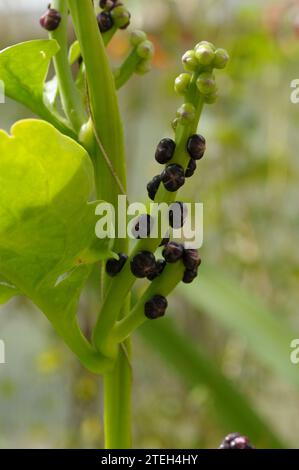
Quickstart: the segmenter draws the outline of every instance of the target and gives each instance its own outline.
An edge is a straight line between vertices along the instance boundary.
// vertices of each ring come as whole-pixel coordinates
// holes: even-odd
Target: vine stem
[[[113,176],[105,161],[105,156],[107,156],[123,187],[126,192],[126,170],[123,131],[118,105],[114,79],[107,56],[103,39],[99,31],[92,2],[88,0],[69,0],[69,6],[85,66],[92,119],[96,134],[105,150],[106,155],[102,154],[101,148],[97,146],[93,159],[95,167],[97,197],[111,203],[116,207],[118,195],[118,189]],[[132,375],[130,363],[130,342],[128,339],[124,346],[117,346],[114,365],[113,369],[104,375],[104,418],[105,444],[106,448],[127,448],[131,446],[131,391]],[[117,318],[121,319],[128,314],[130,307],[128,294],[121,299],[123,307],[117,311]],[[116,240],[114,250],[128,252],[128,239]],[[118,297],[118,291],[113,294]],[[114,312],[110,311],[111,316]]]

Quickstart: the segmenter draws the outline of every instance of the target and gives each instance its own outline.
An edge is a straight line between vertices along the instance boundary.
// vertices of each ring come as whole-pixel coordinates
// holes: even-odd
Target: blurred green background
[[[171,298],[168,319],[150,325],[134,336],[134,394],[133,399],[134,447],[175,448],[216,448],[225,434],[234,431],[246,432],[257,447],[299,447],[299,367],[290,363],[290,341],[299,336],[299,253],[296,246],[299,236],[299,172],[298,149],[299,105],[290,103],[291,81],[299,77],[299,1],[292,0],[127,0],[127,4],[132,13],[132,27],[146,29],[156,46],[153,72],[144,77],[135,77],[121,91],[121,104],[126,134],[128,156],[130,200],[145,200],[145,183],[158,171],[152,155],[160,138],[172,135],[170,123],[181,100],[173,92],[174,77],[182,70],[180,59],[183,53],[201,40],[208,40],[229,51],[231,58],[229,68],[217,77],[221,97],[216,104],[205,108],[199,130],[207,139],[208,149],[196,175],[184,188],[182,199],[204,202],[205,215],[203,265],[198,281],[194,285],[180,287]],[[24,448],[98,447],[103,445],[102,411],[101,406],[102,385],[97,378],[86,372],[55,335],[47,321],[26,299],[16,298],[0,310],[0,337],[6,344],[6,365],[0,365],[0,448]],[[42,0],[0,0],[0,48],[20,41],[46,36],[39,26],[38,19],[47,6]],[[96,308],[95,282],[91,282],[82,299],[80,314],[87,330],[93,322]],[[1,128],[8,130],[14,121],[29,116],[27,110],[9,100],[0,107]],[[109,48],[112,61],[117,63],[128,49],[128,32],[119,33]]]

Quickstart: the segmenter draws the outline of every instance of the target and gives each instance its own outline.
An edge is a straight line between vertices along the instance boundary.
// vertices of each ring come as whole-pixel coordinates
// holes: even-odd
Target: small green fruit
[[[210,47],[214,52],[216,49],[216,48],[214,44],[210,42],[206,41],[202,41],[197,44],[196,43],[195,49],[196,49],[201,46],[206,46]]]
[[[140,75],[144,75],[149,72],[151,71],[152,67],[151,61],[149,60],[142,60],[137,66],[135,70],[136,73]]]
[[[190,84],[191,78],[190,74],[186,73],[181,73],[175,80],[175,92],[180,95],[184,95],[187,91]]]
[[[122,5],[117,5],[111,12],[111,16],[113,19],[115,26],[121,29],[124,29],[128,27],[130,23],[130,20],[131,16],[129,11]]]
[[[204,96],[204,102],[207,104],[213,104],[217,101],[218,97],[218,93],[216,90],[215,92]]]
[[[206,44],[200,44],[196,46],[195,51],[195,56],[197,60],[200,65],[206,66],[210,65],[213,61],[215,56],[215,53],[213,49],[210,45]]]
[[[143,59],[147,59],[147,60],[152,58],[154,54],[154,47],[151,41],[147,40],[145,40],[139,44],[137,48],[137,55]]]
[[[213,74],[211,73],[205,72],[207,73],[202,73],[198,78],[196,84],[200,92],[205,95],[209,95],[215,92],[216,90],[216,84],[215,79]]]
[[[136,30],[132,32],[130,36],[130,42],[133,47],[136,47],[141,43],[147,40],[147,36],[145,32],[140,30]]]
[[[182,63],[185,70],[189,72],[193,72],[197,70],[199,66],[199,64],[195,56],[195,54],[194,50],[189,50],[183,55],[182,59]]]
[[[218,69],[221,69],[225,68],[229,60],[229,55],[225,49],[222,49],[220,48],[215,51],[215,55],[213,63],[213,66]]]
[[[195,119],[195,115],[196,111],[194,106],[190,103],[184,103],[177,111],[177,116],[182,124],[187,124],[191,122]]]

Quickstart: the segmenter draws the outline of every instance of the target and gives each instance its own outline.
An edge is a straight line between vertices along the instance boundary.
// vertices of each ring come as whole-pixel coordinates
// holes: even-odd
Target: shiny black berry
[[[174,263],[178,261],[178,260],[182,258],[184,252],[184,248],[183,245],[175,242],[171,241],[163,248],[162,254],[164,258],[167,263]]]
[[[147,188],[148,195],[150,199],[154,201],[155,197],[160,185],[161,181],[161,176],[159,175],[157,175],[148,183]]]
[[[144,310],[145,316],[149,319],[156,319],[160,317],[164,316],[165,313],[168,305],[167,299],[163,296],[159,295],[154,295],[150,300],[145,303]]]
[[[225,437],[219,448],[220,449],[252,449],[254,448],[247,437],[243,436],[242,436],[238,433],[232,433]]]
[[[133,236],[137,239],[143,239],[149,237],[154,224],[154,219],[148,214],[142,214],[138,219],[132,231]]]
[[[99,5],[102,9],[106,9],[109,10],[113,8],[116,5],[117,1],[118,0],[100,0]]]
[[[190,270],[186,269],[184,273],[183,280],[183,281],[185,284],[189,284],[193,282],[196,277],[197,277],[198,273],[197,269],[193,270]]]
[[[155,257],[153,253],[148,251],[141,251],[135,255],[131,262],[131,270],[134,275],[139,278],[144,278],[150,275],[155,272],[156,266],[156,262]]]
[[[106,267],[106,272],[109,276],[114,277],[121,271],[128,258],[127,255],[126,255],[122,253],[118,253],[119,258],[118,260],[113,258],[107,260]]]
[[[61,16],[59,12],[55,9],[49,8],[42,16],[40,19],[40,25],[45,29],[48,31],[53,31],[57,29],[59,25],[61,20]]]
[[[190,271],[198,269],[201,263],[201,258],[199,253],[198,250],[194,249],[185,249],[184,251],[183,258],[183,262],[187,270],[191,270]]]
[[[172,203],[169,208],[169,224],[171,228],[177,229],[182,228],[184,224],[187,216],[187,209],[186,205],[182,202],[176,202]]]
[[[170,191],[171,192],[176,192],[180,187],[184,185],[185,179],[184,170],[181,165],[175,164],[171,164],[166,167],[162,173],[161,178],[162,181],[166,190]]]
[[[197,165],[195,160],[191,158],[190,159],[188,165],[185,172],[185,177],[187,178],[192,177],[196,169]]]
[[[110,12],[106,11],[103,11],[97,15],[97,20],[99,28],[102,33],[109,31],[113,26],[113,20],[111,15]]]
[[[206,142],[204,137],[198,134],[195,134],[188,139],[187,145],[187,149],[189,154],[192,159],[197,160],[201,159],[203,156],[205,152],[206,146]]]
[[[159,143],[156,150],[155,157],[156,161],[161,164],[165,164],[169,162],[172,158],[174,154],[176,146],[175,142],[172,139],[168,138],[163,138]]]
[[[164,269],[166,265],[166,261],[161,259],[159,260],[157,260],[156,265],[155,271],[146,278],[151,281],[152,281],[160,275],[161,275],[164,270]]]

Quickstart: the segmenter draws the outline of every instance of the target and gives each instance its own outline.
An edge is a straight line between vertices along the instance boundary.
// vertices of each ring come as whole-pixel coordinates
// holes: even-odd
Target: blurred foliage
[[[159,138],[172,135],[170,123],[180,100],[173,93],[173,80],[181,70],[180,58],[183,52],[200,40],[206,39],[228,49],[232,58],[227,73],[219,75],[220,100],[217,104],[205,109],[200,128],[208,143],[208,151],[196,175],[184,189],[183,198],[204,202],[205,214],[202,283],[180,288],[170,300],[169,321],[144,328],[141,336],[136,334],[134,348],[134,415],[136,447],[199,448],[216,447],[226,432],[242,430],[255,439],[258,445],[299,447],[298,374],[298,368],[289,364],[288,335],[298,336],[299,270],[299,254],[295,247],[299,234],[298,211],[299,164],[297,155],[298,143],[299,108],[290,101],[290,82],[298,76],[299,48],[299,2],[295,0],[184,0],[155,0],[147,1],[129,0],[134,26],[146,29],[156,46],[155,67],[149,77],[135,77],[121,92],[121,103],[127,139],[130,199],[145,199],[145,183],[158,171],[152,155]],[[0,447],[97,447],[103,444],[100,402],[101,384],[83,370],[55,336],[44,318],[22,299],[15,299],[2,309],[0,319],[0,336],[7,344],[7,364],[0,367]],[[37,10],[27,12],[26,23],[12,10],[17,1],[2,2],[0,37],[2,47],[20,40],[43,36],[36,22],[45,5],[40,1]],[[98,303],[96,278],[82,297],[81,307],[85,330],[88,335]],[[9,101],[1,111],[1,127],[8,128],[14,120],[28,116],[27,111]],[[110,47],[111,60],[116,63],[126,52],[128,41],[125,31],[116,37]],[[240,397],[241,412],[236,411],[236,397]]]

